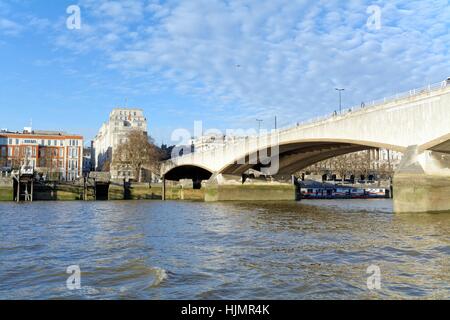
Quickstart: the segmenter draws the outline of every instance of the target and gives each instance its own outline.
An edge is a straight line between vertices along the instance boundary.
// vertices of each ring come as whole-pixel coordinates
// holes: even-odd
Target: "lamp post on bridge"
[[[260,134],[261,128],[261,124],[263,121],[264,120],[257,119],[256,120],[258,123],[258,134]]]
[[[335,90],[339,92],[339,106],[340,114],[342,114],[342,92],[346,90],[343,88],[335,88]]]

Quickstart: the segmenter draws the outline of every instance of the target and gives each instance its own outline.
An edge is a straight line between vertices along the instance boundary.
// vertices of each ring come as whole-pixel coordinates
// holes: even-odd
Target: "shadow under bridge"
[[[184,180],[192,180],[194,189],[201,189],[202,181],[209,180],[213,173],[201,167],[193,165],[184,165],[173,168],[167,172],[164,176],[165,180],[177,181]]]

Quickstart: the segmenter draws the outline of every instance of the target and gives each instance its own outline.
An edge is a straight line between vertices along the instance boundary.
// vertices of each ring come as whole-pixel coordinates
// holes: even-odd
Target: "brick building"
[[[31,128],[25,128],[23,132],[12,132],[5,130],[0,131],[0,171],[7,172],[18,168],[22,166],[29,166],[34,168],[35,172],[39,174],[45,179],[73,181],[82,176],[83,158],[83,136],[77,135],[67,134],[63,132],[47,131],[32,131]]]

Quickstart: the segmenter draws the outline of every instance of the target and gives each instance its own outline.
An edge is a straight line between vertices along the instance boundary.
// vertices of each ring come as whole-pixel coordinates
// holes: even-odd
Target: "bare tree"
[[[346,154],[346,155],[339,156],[332,159],[331,160],[332,166],[335,172],[338,173],[342,180],[344,181],[347,175],[349,174],[352,167],[351,155]]]
[[[58,168],[58,149],[51,147],[44,147],[39,149],[39,162],[38,166],[40,169],[41,173],[45,174],[48,180],[59,180],[60,176]]]
[[[352,153],[339,156],[320,162],[309,167],[305,169],[305,172],[311,172],[315,174],[320,174],[337,173],[343,180],[347,176],[351,175],[355,175],[355,176],[359,174],[367,176],[371,170],[370,166],[371,164],[370,156],[369,152],[363,151],[361,152]]]
[[[353,164],[356,172],[358,174],[365,177],[367,180],[367,178],[372,171],[371,166],[370,150],[365,151],[362,151],[355,154],[355,160]]]
[[[102,164],[101,171],[104,172],[109,172],[111,168],[111,162],[108,160],[107,160]]]
[[[386,163],[382,163],[380,166],[379,171],[378,169],[380,176],[381,174],[382,178],[387,179],[392,178],[394,174],[394,172],[393,167]]]
[[[147,136],[144,132],[137,130],[132,130],[127,136],[124,143],[120,144],[114,152],[113,159],[113,165],[122,168],[130,168],[139,182],[142,180],[142,171],[144,168],[156,171],[159,166],[159,161],[161,154],[154,144],[152,139]]]

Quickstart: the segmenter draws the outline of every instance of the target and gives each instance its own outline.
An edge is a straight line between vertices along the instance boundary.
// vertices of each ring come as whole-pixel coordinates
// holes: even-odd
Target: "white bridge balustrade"
[[[275,131],[267,134],[240,139],[217,148],[189,154],[171,159],[163,164],[161,172],[167,179],[176,180],[185,178],[203,180],[207,180],[208,176],[227,175],[239,176],[251,168],[261,170],[270,175],[289,175],[313,164],[343,154],[374,148],[384,148],[405,153],[411,163],[401,165],[394,179],[394,196],[395,210],[399,212],[410,211],[437,211],[450,210],[450,200],[442,199],[444,193],[438,195],[446,185],[450,186],[450,167],[446,155],[450,153],[450,80],[413,90],[351,109],[346,112],[329,116]],[[414,191],[420,189],[421,198],[429,196],[435,200],[419,207],[410,201],[418,194]],[[439,184],[432,182],[433,190],[420,185],[426,175],[429,186],[431,177],[439,177]],[[415,190],[405,188],[407,180],[415,182]],[[409,157],[407,153],[414,153],[415,157]]]

